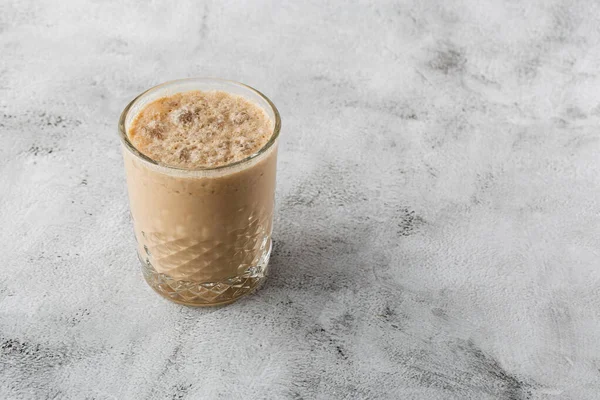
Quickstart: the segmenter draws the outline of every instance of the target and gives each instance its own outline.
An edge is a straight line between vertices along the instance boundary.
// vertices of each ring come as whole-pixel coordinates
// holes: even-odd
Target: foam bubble
[[[137,149],[151,158],[164,164],[186,168],[221,166],[241,160],[253,154],[266,144],[273,129],[271,121],[261,108],[242,97],[219,91],[206,92],[192,91],[161,98],[145,106],[135,118],[128,132],[130,140]]]

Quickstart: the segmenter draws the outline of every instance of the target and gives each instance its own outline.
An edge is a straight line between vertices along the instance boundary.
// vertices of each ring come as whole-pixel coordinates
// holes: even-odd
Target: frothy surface
[[[135,118],[127,133],[131,142],[138,150],[152,159],[163,164],[183,168],[218,167],[239,161],[257,152],[267,143],[273,133],[273,126],[270,119],[260,107],[240,96],[220,91],[192,91],[176,94],[158,99],[144,106]]]

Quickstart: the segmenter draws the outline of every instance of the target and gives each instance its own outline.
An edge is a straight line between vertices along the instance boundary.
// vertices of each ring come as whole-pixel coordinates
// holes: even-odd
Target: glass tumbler
[[[265,279],[272,244],[271,240],[278,140],[281,124],[279,113],[273,103],[257,90],[243,84],[219,79],[195,78],[168,82],[152,88],[136,97],[122,112],[119,125],[131,212],[137,244],[137,250],[145,280],[159,294],[177,303],[194,306],[226,305],[255,290]],[[162,97],[194,90],[208,91],[217,90],[241,96],[261,107],[272,121],[273,131],[270,139],[259,151],[238,162],[213,168],[183,169],[164,165],[139,152],[129,140],[127,130],[141,109],[147,104]]]

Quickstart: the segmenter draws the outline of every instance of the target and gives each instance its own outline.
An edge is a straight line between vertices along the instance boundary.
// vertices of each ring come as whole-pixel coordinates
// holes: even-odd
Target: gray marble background
[[[0,0],[0,399],[600,399],[600,26],[598,1],[504,1],[496,0],[365,2],[70,1]],[[278,181],[275,245],[270,280],[259,293],[223,309],[192,309],[169,303],[155,294],[142,280],[134,247],[116,125],[119,112],[138,92],[164,81],[189,76],[217,76],[246,82],[264,92],[279,106],[283,120]]]

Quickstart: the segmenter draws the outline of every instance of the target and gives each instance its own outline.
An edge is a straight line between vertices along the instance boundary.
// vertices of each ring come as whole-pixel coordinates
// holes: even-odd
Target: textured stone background
[[[365,2],[35,1],[0,0],[0,399],[598,399],[600,395],[600,38],[598,1],[504,1],[496,0]],[[189,76],[216,76],[242,81],[262,90],[279,106],[283,120],[277,195],[278,205],[271,279],[261,292],[227,308],[203,310],[181,307],[161,299],[142,281],[135,253],[116,125],[120,110],[139,92],[162,81]]]

